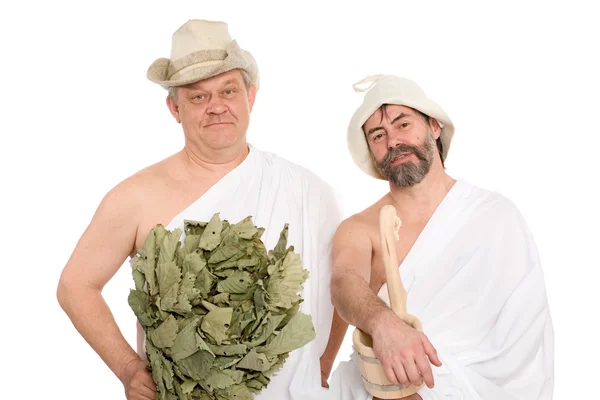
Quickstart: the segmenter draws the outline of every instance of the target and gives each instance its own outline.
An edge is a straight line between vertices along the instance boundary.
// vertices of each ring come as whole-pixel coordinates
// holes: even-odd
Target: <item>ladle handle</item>
[[[398,232],[401,222],[394,207],[389,204],[381,208],[379,219],[380,237],[381,249],[391,308],[395,313],[402,317],[406,314],[406,305],[407,293],[401,281],[400,276],[396,252],[396,242],[398,239]]]

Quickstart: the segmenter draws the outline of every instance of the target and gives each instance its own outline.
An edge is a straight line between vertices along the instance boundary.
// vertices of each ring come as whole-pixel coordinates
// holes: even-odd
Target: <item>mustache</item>
[[[403,153],[407,153],[409,152],[414,154],[419,160],[424,161],[426,160],[426,156],[420,147],[408,145],[409,144],[401,144],[388,151],[382,163],[385,165],[389,165],[394,157],[398,156]]]

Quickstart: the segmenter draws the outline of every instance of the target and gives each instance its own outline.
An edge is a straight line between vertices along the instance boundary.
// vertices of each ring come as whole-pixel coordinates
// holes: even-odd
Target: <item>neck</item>
[[[421,182],[416,185],[409,187],[400,187],[390,183],[390,196],[399,216],[405,222],[416,221],[427,221],[435,211],[438,206],[452,187],[456,181],[446,173],[441,164],[441,160],[436,160],[430,171]]]
[[[214,176],[223,176],[241,164],[245,160],[249,153],[249,148],[246,142],[244,141],[238,145],[232,146],[227,148],[219,149],[202,148],[186,145],[180,153],[181,158],[190,173],[195,176],[204,177],[208,174]]]

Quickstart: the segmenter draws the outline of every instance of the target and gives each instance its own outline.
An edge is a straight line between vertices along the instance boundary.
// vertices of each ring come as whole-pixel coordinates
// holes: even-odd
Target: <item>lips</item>
[[[407,152],[404,153],[402,153],[393,157],[390,162],[393,163],[398,162],[402,160],[406,157],[413,153]]]

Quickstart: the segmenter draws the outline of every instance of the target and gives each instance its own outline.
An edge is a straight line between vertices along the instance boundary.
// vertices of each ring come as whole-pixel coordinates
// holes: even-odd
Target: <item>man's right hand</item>
[[[400,319],[392,310],[388,312],[380,314],[374,323],[371,334],[373,341],[373,349],[384,369],[387,379],[393,384],[412,385],[419,386],[424,382],[429,388],[433,388],[434,382],[430,362],[439,367],[441,363],[438,357],[437,352],[425,334],[413,328]]]
[[[140,359],[130,361],[126,364],[123,370],[123,375],[121,380],[124,386],[127,400],[156,400],[156,387],[151,375],[146,366],[146,363]]]

